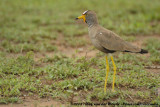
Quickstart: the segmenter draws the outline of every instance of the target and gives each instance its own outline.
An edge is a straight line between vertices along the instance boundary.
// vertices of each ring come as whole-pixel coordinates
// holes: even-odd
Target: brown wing
[[[134,52],[140,52],[141,50],[141,49],[127,42],[122,39],[116,34],[109,30],[106,29],[104,30],[101,31],[101,30],[96,34],[96,38],[100,45],[109,50],[118,51]]]

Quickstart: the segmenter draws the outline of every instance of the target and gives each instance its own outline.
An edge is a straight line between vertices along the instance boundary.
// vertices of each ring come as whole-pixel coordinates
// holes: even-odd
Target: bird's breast
[[[91,35],[89,34],[90,39],[95,48],[96,48],[101,51],[105,50],[104,49],[100,44],[96,38],[95,39],[95,35]]]
[[[99,32],[97,28],[95,27],[97,26],[92,26],[94,27],[88,28],[88,30],[90,39],[92,43],[95,47],[96,48],[101,51],[103,51],[103,48],[100,44],[96,38],[97,31],[98,32]]]
[[[89,35],[90,39],[91,39],[95,38],[96,34],[96,32],[94,31],[89,30]]]

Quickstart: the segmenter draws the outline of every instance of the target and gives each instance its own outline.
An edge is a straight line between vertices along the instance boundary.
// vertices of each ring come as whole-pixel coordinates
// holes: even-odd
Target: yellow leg
[[[104,88],[104,92],[106,93],[106,89],[108,76],[109,70],[109,65],[107,55],[106,57],[106,76]]]
[[[112,87],[112,91],[114,91],[114,87],[116,74],[116,69],[117,69],[113,59],[113,56],[111,56],[111,61],[112,59],[114,73],[113,76],[113,82]]]

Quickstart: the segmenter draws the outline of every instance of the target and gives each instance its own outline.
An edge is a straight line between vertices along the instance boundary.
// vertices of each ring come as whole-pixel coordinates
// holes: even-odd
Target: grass
[[[78,23],[73,19],[80,15],[84,11],[88,9],[96,11],[101,25],[121,35],[126,41],[135,42],[139,35],[151,35],[160,35],[160,18],[159,9],[160,2],[157,0],[152,1],[148,0],[142,0],[138,1],[132,0],[117,0],[116,2],[111,0],[102,0],[100,1],[92,0],[92,2],[88,0],[82,1],[70,0],[70,2],[62,0],[48,0],[44,1],[40,0],[31,1],[31,0],[26,1],[18,0],[11,1],[7,0],[1,0],[0,3],[0,70],[0,103],[19,103],[23,102],[22,97],[31,97],[46,98],[50,97],[53,99],[72,103],[83,102],[95,102],[117,103],[121,104],[126,103],[131,104],[141,103],[146,104],[160,104],[160,97],[157,96],[155,92],[160,86],[160,82],[159,73],[155,74],[147,71],[145,66],[160,66],[160,60],[159,54],[160,48],[160,40],[158,39],[151,38],[144,40],[142,46],[149,51],[150,57],[132,54],[115,54],[114,57],[117,67],[116,88],[116,92],[111,92],[111,88],[113,72],[111,60],[109,62],[111,67],[107,86],[107,93],[104,94],[103,89],[105,74],[105,65],[104,54],[100,53],[92,58],[78,57],[79,51],[75,57],[69,57],[60,51],[61,46],[68,47],[75,49],[79,47],[91,46],[83,35],[87,34],[87,28],[84,24]],[[49,57],[48,53],[53,53]]]

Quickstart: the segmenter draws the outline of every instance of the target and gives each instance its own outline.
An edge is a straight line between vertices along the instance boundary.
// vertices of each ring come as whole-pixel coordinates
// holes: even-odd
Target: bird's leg
[[[104,88],[104,92],[106,93],[106,89],[108,76],[109,70],[109,65],[107,55],[106,57],[106,76]]]
[[[113,82],[112,87],[112,91],[114,91],[114,87],[116,74],[116,69],[117,69],[113,59],[113,56],[111,56],[111,61],[112,59],[114,73],[113,76]]]

